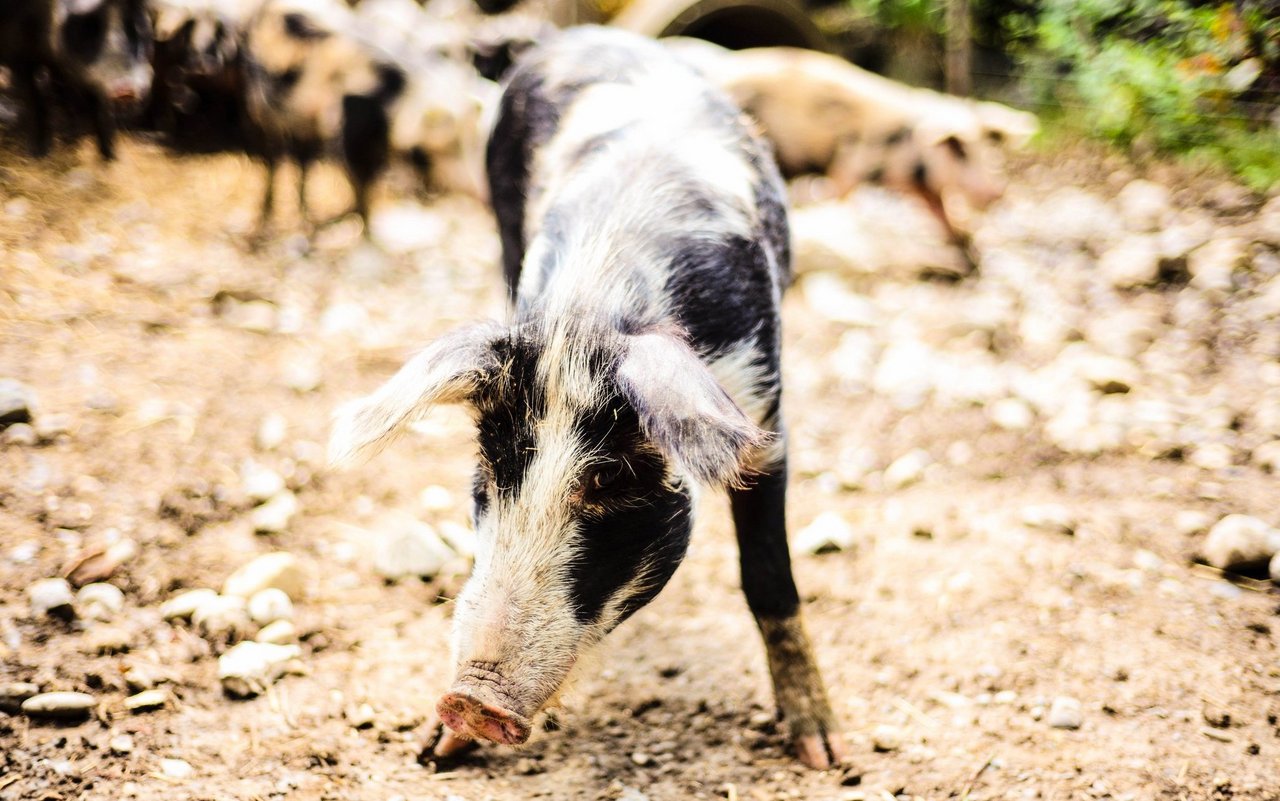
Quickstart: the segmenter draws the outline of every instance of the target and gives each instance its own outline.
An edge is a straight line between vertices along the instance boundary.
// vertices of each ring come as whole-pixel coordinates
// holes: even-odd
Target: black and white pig
[[[453,648],[457,678],[436,709],[448,730],[434,748],[442,756],[478,739],[515,745],[527,740],[532,716],[554,699],[584,652],[657,595],[681,562],[690,536],[696,489],[728,488],[739,543],[743,587],[764,639],[777,702],[802,762],[821,769],[839,760],[845,748],[805,631],[790,562],[785,524],[786,442],[781,407],[779,298],[790,277],[789,234],[781,179],[768,151],[727,97],[655,43],[618,30],[580,27],[555,35],[525,53],[510,75],[486,155],[491,197],[498,219],[513,313],[509,324],[484,323],[462,328],[430,345],[375,394],[340,409],[330,447],[336,464],[375,452],[434,403],[464,404],[472,410],[478,428],[479,462],[474,478],[474,515],[479,540],[474,573],[457,600]]]
[[[134,103],[144,100],[151,80],[151,26],[145,0],[5,0],[0,3],[0,65],[10,67],[13,83],[29,110],[33,150],[38,156],[47,153],[53,141],[49,99],[45,81],[67,90],[71,100],[84,105],[92,119],[100,155],[109,161],[115,157],[115,103]]]
[[[224,147],[240,141],[243,134],[243,74],[240,66],[239,45],[241,30],[248,15],[245,8],[250,0],[151,0],[154,17],[153,83],[143,118],[144,124],[168,135],[174,144],[186,147]]]
[[[299,165],[299,207],[306,218],[306,169],[321,156],[336,156],[345,168],[355,193],[355,211],[368,226],[370,190],[393,156],[400,155],[416,164],[430,186],[482,195],[482,152],[487,123],[486,111],[498,89],[468,66],[429,52],[411,60],[382,46],[338,0],[266,0],[248,24],[241,53],[245,72],[247,114],[258,137],[267,172],[262,211],[264,227],[273,212],[276,168],[286,155]]]

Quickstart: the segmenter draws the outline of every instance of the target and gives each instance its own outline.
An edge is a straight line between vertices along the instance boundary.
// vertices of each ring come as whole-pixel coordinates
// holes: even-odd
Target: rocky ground
[[[1008,196],[976,228],[982,274],[954,281],[956,262],[919,208],[874,191],[794,215],[802,276],[786,302],[787,411],[793,438],[792,537],[815,645],[854,751],[843,771],[808,773],[789,760],[772,717],[763,653],[738,588],[734,548],[721,499],[708,499],[689,559],[661,597],[617,632],[557,715],[559,726],[520,750],[491,749],[460,765],[418,765],[420,728],[448,679],[449,600],[467,572],[469,420],[455,409],[435,411],[412,436],[359,472],[327,474],[321,452],[332,407],[382,382],[417,345],[461,321],[503,313],[495,234],[483,206],[457,197],[420,202],[384,192],[369,245],[350,224],[329,228],[308,245],[285,213],[277,236],[257,251],[246,247],[261,177],[237,156],[174,157],[145,142],[125,141],[119,164],[98,167],[85,147],[36,164],[0,141],[0,603],[0,799],[14,799],[681,799],[1260,799],[1280,797],[1280,621],[1267,563],[1280,544],[1280,203],[1183,169],[1134,167],[1086,150],[1026,157]],[[314,186],[321,211],[342,209],[346,190],[330,171]]]

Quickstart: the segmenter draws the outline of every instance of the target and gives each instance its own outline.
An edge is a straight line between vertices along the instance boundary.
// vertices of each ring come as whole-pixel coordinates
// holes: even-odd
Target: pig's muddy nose
[[[482,739],[501,744],[514,745],[524,743],[530,735],[531,723],[526,717],[493,704],[486,703],[466,690],[454,690],[442,696],[437,705],[437,713],[442,721],[449,729],[474,739]]]

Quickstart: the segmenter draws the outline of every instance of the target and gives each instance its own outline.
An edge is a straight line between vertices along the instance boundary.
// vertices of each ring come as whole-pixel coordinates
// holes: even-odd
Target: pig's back
[[[655,42],[612,30],[584,28],[569,31],[530,51],[515,70],[505,94],[489,152],[490,180],[503,234],[504,258],[518,309],[568,314],[585,307],[619,320],[624,329],[677,323],[704,354],[724,350],[751,338],[776,339],[778,297],[789,276],[789,243],[781,180],[766,148],[751,132],[729,98]]]

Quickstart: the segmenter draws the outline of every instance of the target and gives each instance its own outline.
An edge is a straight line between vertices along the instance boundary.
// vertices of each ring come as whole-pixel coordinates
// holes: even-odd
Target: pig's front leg
[[[843,761],[846,748],[801,620],[799,598],[792,574],[785,527],[786,465],[785,458],[748,479],[746,485],[729,492],[739,545],[743,589],[764,640],[778,710],[788,727],[799,759],[810,768],[825,769]]]

